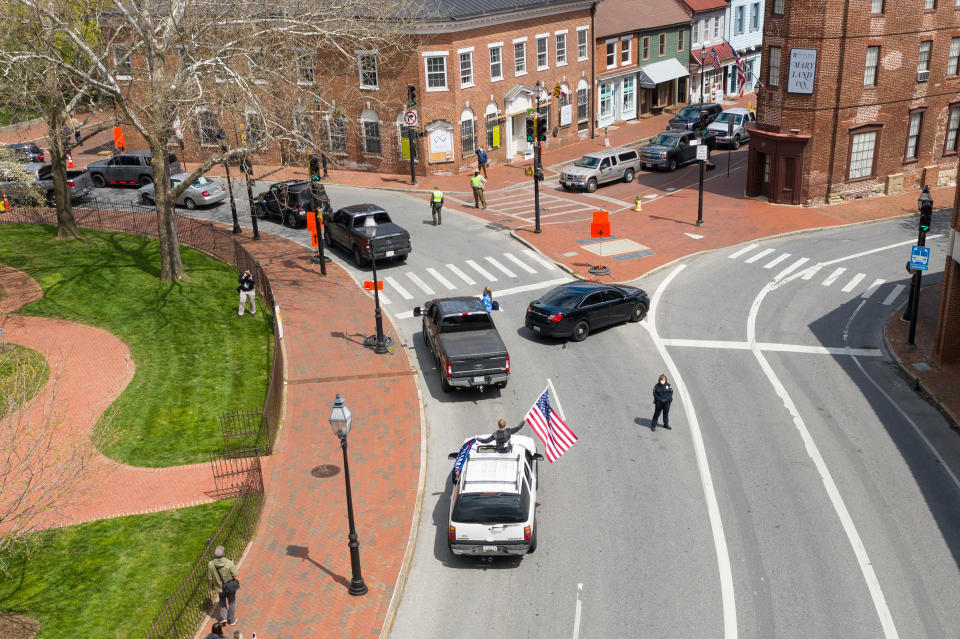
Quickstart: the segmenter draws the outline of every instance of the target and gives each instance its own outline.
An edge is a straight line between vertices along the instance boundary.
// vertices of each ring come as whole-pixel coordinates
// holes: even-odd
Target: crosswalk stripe
[[[853,277],[850,282],[842,288],[842,292],[848,293],[852,291],[866,276],[864,273],[859,273]]]
[[[728,256],[731,259],[735,259],[759,246],[758,244],[752,244],[748,246],[740,249],[733,253]]]
[[[475,281],[463,272],[463,271],[453,264],[446,264],[447,268],[451,270],[454,274],[461,278],[467,285],[471,286],[475,285]]]
[[[408,272],[406,274],[408,278],[426,294],[431,295],[436,293],[420,278],[414,273]]]
[[[880,286],[886,282],[886,280],[878,278],[869,286],[861,296],[861,298],[865,299],[869,299],[876,291]]]
[[[513,262],[522,269],[531,274],[535,274],[537,271],[529,266],[523,262],[521,260],[511,253],[504,253],[504,256],[508,259]]]
[[[904,285],[897,284],[888,296],[883,300],[882,305],[891,305],[905,288]]]
[[[494,258],[489,256],[484,258],[489,262],[496,268],[503,272],[509,277],[514,278],[518,276],[511,271]]]
[[[493,282],[497,281],[497,278],[487,271],[473,260],[466,260],[466,264],[475,270],[488,281]]]
[[[384,291],[380,291],[379,294],[379,298],[380,302],[382,305],[386,305],[391,304],[391,300],[382,292]]]
[[[822,286],[831,286],[847,269],[844,267],[839,267],[832,272],[822,283]]]
[[[408,300],[413,299],[413,295],[412,295],[394,278],[389,276],[384,278],[384,281],[389,284],[390,288],[400,294],[404,299]]]
[[[426,268],[427,272],[429,273],[436,279],[444,286],[449,290],[453,290],[458,288],[448,280],[434,268]]]
[[[785,269],[776,275],[774,279],[778,281],[782,279],[791,273],[804,264],[809,261],[809,258],[799,258],[789,266]]]
[[[771,247],[770,249],[766,249],[749,258],[744,261],[747,263],[753,263],[761,259],[771,253],[775,251]]]
[[[822,268],[822,264],[817,264],[811,267],[810,267],[803,272],[801,279],[808,281],[813,278],[816,273]]]
[[[531,259],[550,269],[555,267],[555,265],[536,252],[528,248],[524,248],[523,251],[524,254]]]
[[[784,253],[779,256],[773,260],[764,265],[764,269],[771,269],[785,260],[791,256],[791,253]]]

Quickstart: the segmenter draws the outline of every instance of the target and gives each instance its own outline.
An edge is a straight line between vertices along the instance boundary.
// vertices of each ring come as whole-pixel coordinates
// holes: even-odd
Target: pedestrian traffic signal
[[[527,141],[532,143],[535,139],[536,118],[532,116],[528,116],[526,119],[526,133]]]
[[[408,97],[408,107],[412,108],[416,106],[416,87],[413,85],[408,85],[407,89]]]
[[[924,186],[921,196],[918,200],[920,216],[919,229],[919,233],[926,233],[930,230],[932,214],[933,200],[930,195],[928,186]]]
[[[697,124],[698,133],[702,137],[706,136],[708,132],[708,115],[706,111],[701,111],[699,120]]]
[[[308,162],[309,166],[309,172],[311,176],[312,181],[320,181],[320,161],[318,157],[315,153],[310,153]]]
[[[926,233],[930,230],[931,224],[932,213],[928,210],[924,211],[921,211],[920,217],[919,228],[920,233]]]
[[[536,120],[536,139],[539,141],[546,141],[547,137],[547,119],[539,116]]]

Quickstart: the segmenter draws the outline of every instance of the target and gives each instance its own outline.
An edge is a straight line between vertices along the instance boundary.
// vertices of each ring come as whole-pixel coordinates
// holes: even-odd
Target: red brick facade
[[[960,5],[940,0],[928,11],[923,0],[873,2],[869,0],[792,0],[785,2],[766,0],[763,50],[757,110],[758,120],[751,144],[748,169],[747,195],[766,195],[772,202],[805,205],[889,193],[955,183],[960,115],[960,77],[955,55],[960,54]],[[791,65],[791,54],[804,55],[800,49],[816,51],[816,65],[811,94],[787,90],[792,80],[800,90],[804,71]]]
[[[943,363],[951,363],[960,361],[960,187],[955,191],[954,210],[951,225],[947,256],[945,262],[944,279],[933,353],[934,359]]]

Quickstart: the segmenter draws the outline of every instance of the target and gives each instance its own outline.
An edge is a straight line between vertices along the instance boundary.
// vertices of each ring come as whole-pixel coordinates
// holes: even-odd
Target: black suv
[[[700,103],[689,105],[680,110],[675,117],[668,122],[668,130],[692,130],[699,121],[700,117],[701,111],[708,111],[707,124],[713,122],[723,110],[721,105],[713,103]]]
[[[333,213],[329,198],[323,185],[318,182],[314,182],[302,180],[288,180],[271,184],[267,190],[256,197],[253,204],[256,215],[261,219],[272,217],[278,218],[283,224],[291,228],[295,228],[306,225],[307,212],[313,209],[312,203],[314,196],[320,201],[320,213]]]
[[[44,154],[38,146],[32,143],[18,143],[14,144],[6,145],[7,149],[13,152],[15,159],[24,163],[38,163],[45,162]]]

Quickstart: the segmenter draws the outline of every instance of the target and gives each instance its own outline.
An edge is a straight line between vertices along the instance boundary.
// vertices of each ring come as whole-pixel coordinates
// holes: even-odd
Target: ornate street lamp
[[[227,184],[229,193],[233,226],[233,234],[239,234],[243,232],[239,224],[230,175],[229,164],[225,157],[223,163],[226,173]],[[222,153],[226,153],[227,149],[225,140],[226,136],[223,130],[219,129],[215,137],[219,143]]]
[[[362,577],[359,554],[359,543],[355,527],[347,450],[347,438],[352,424],[352,414],[339,393],[337,393],[329,419],[329,423],[333,432],[340,440],[343,455],[344,471],[349,527],[349,543],[351,562],[352,576],[348,590],[350,595],[359,596],[366,594],[368,590]]]
[[[376,334],[365,339],[364,345],[368,347],[374,347],[374,352],[378,354],[384,354],[388,353],[388,348],[393,342],[392,337],[384,336],[382,322],[382,314],[379,299],[375,252],[373,243],[377,230],[377,224],[372,213],[365,218],[363,227],[365,235],[368,239],[369,250],[370,249],[374,289],[375,305]]]
[[[706,49],[704,45],[702,45],[700,51],[700,93],[700,102],[703,103],[704,101],[704,75],[703,70],[704,62],[706,55]]]

